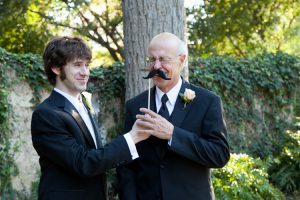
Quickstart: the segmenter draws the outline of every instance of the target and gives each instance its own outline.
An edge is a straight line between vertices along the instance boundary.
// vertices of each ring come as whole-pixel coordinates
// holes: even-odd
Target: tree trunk
[[[186,30],[185,15],[184,0],[123,0],[124,28],[124,42],[125,60],[126,76],[125,80],[126,84],[126,100],[127,100],[139,94],[148,88],[148,81],[141,77],[147,75],[146,67],[146,63],[145,59],[147,55],[147,48],[150,41],[156,34],[163,32],[169,32],[174,34],[184,41],[186,41],[185,30]],[[188,68],[185,67],[182,74],[186,81],[188,77]]]

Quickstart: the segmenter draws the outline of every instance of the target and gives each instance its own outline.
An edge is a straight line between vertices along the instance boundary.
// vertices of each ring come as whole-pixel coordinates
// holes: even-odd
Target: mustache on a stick
[[[165,80],[171,80],[171,78],[167,77],[167,76],[162,70],[158,69],[157,70],[153,69],[155,70],[150,71],[146,77],[143,77],[144,79],[148,79],[153,77],[157,75],[158,76]]]

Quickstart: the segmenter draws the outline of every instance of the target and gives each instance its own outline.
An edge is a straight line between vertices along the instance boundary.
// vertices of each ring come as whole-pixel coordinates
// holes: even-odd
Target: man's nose
[[[156,70],[161,68],[161,63],[158,58],[157,60],[156,58],[153,68]]]
[[[80,74],[83,75],[89,75],[89,68],[86,66],[82,66],[80,69]]]

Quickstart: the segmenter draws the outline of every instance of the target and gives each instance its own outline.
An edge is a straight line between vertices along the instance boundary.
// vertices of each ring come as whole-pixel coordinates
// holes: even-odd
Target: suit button
[[[163,165],[161,165],[160,168],[163,169],[166,167]]]

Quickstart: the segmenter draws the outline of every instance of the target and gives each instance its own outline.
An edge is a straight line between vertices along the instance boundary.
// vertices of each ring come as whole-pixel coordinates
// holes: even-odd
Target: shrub
[[[271,184],[269,182],[265,164],[259,158],[255,159],[245,154],[231,154],[230,160],[224,168],[218,169],[213,169],[213,183],[215,190],[216,199],[225,200],[239,199],[246,200],[269,200],[279,200],[284,199],[283,194]]]
[[[276,185],[283,191],[290,193],[300,189],[300,129],[293,131],[289,131],[291,130],[286,131],[286,138],[283,149],[279,156],[274,159],[272,158],[268,159],[269,170],[268,170],[271,177],[272,182]]]

